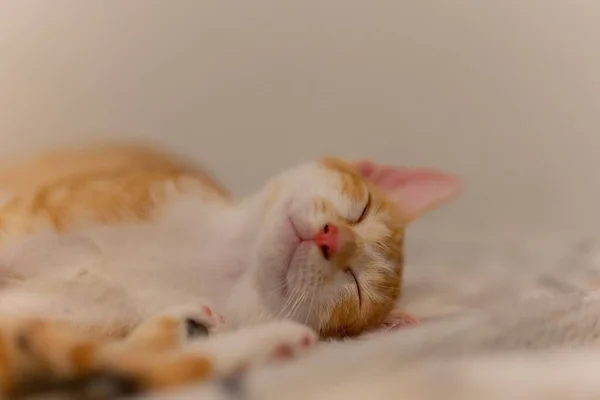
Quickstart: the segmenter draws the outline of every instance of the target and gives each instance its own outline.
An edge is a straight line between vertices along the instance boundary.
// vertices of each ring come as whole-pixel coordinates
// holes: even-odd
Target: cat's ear
[[[418,325],[419,323],[417,319],[409,314],[396,309],[393,309],[384,320],[382,324],[382,329],[389,330],[393,330]]]
[[[454,175],[441,171],[429,169],[379,165],[370,161],[365,160],[352,163],[362,175],[386,193],[389,197],[395,201],[403,214],[411,221],[417,218],[424,213],[440,205],[461,192],[462,186],[461,181]]]

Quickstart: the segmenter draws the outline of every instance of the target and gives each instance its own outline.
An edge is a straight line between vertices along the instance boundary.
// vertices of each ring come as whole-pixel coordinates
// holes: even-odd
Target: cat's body
[[[0,293],[0,312],[35,313],[53,317],[94,318],[105,323],[111,320],[133,326],[149,316],[169,307],[203,298],[210,299],[223,309],[227,306],[229,294],[233,293],[244,263],[231,250],[236,234],[242,232],[235,222],[227,223],[233,212],[228,205],[214,200],[213,193],[207,193],[199,183],[187,182],[187,189],[178,189],[170,182],[157,182],[154,191],[164,191],[165,202],[152,210],[145,221],[138,221],[135,213],[119,222],[104,225],[87,222],[64,227],[58,232],[51,219],[42,213],[35,215],[40,227],[30,234],[14,237],[3,237],[0,252],[0,275],[5,278]],[[34,288],[44,294],[30,308],[28,300],[12,301],[16,296],[24,299],[23,292],[29,292]],[[56,308],[47,298],[71,298],[73,306]],[[241,250],[244,244],[242,240],[236,250]]]
[[[401,292],[403,261],[403,239],[405,224],[458,192],[458,182],[451,176],[432,171],[380,167],[368,162],[349,164],[333,158],[309,163],[282,173],[254,195],[237,202],[206,173],[160,153],[138,148],[109,147],[58,153],[0,171],[0,316],[33,317],[49,320],[65,320],[78,326],[92,327],[110,336],[126,335],[142,323],[161,315],[176,316],[178,307],[208,309],[210,314],[223,315],[229,330],[288,318],[312,327],[323,336],[355,334],[383,323]],[[294,336],[305,337],[303,329]]]
[[[203,172],[187,168],[157,153],[143,152],[139,149],[105,148],[82,154],[78,151],[70,153],[63,152],[48,161],[57,161],[55,174],[50,163],[34,160],[35,168],[15,168],[9,176],[22,176],[23,180],[12,182],[0,179],[0,192],[4,193],[5,203],[0,210],[0,315],[33,315],[133,327],[143,320],[169,307],[211,298],[224,307],[228,301],[224,293],[232,293],[235,281],[228,276],[239,262],[229,249],[223,247],[227,235],[234,236],[237,227],[219,223],[228,219],[233,207],[221,188]],[[222,280],[217,274],[224,270]]]

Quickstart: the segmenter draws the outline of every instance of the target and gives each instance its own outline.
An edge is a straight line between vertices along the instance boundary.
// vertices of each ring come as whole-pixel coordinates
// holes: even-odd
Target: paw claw
[[[165,314],[175,318],[180,319],[183,323],[185,331],[184,333],[185,339],[195,339],[208,336],[213,333],[223,330],[224,324],[224,318],[210,307],[204,304],[193,303],[169,309]]]
[[[209,329],[206,325],[199,321],[195,319],[191,318],[186,318],[185,320],[186,332],[187,338],[204,337],[209,335]]]

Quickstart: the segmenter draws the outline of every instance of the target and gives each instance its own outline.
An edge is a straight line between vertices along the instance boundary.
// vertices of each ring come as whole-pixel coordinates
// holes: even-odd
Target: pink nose
[[[321,251],[325,259],[328,259],[333,256],[339,247],[339,229],[334,225],[330,224],[326,224],[321,231],[316,234],[313,239],[315,243]]]

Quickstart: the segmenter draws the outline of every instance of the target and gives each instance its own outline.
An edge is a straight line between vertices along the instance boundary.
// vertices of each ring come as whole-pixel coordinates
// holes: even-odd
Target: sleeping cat
[[[411,221],[459,193],[461,183],[452,175],[434,170],[383,166],[366,161],[346,162],[333,157],[307,163],[282,172],[254,194],[241,200],[234,199],[213,179],[200,169],[159,152],[137,147],[118,146],[53,152],[3,168],[0,178],[0,317],[0,389],[13,389],[23,378],[43,373],[66,378],[99,370],[114,370],[136,378],[136,382],[149,387],[162,387],[220,374],[231,373],[249,365],[294,354],[312,347],[318,336],[323,338],[357,334],[403,316],[392,311],[402,287],[404,229]]]

